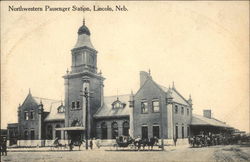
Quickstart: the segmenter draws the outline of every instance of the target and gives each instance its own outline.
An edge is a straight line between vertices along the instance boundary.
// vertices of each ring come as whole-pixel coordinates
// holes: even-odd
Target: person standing
[[[90,143],[90,147],[92,151],[93,148],[93,142],[91,138]]]
[[[173,140],[174,142],[175,147],[177,142],[177,137],[175,136]]]

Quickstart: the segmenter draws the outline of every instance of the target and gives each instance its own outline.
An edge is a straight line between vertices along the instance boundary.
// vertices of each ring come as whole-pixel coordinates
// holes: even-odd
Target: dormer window
[[[127,105],[126,104],[121,102],[122,101],[119,101],[118,97],[117,100],[112,103],[112,108],[115,109],[119,108],[123,108]]]
[[[61,107],[58,107],[57,111],[58,109],[58,113],[64,113],[65,111],[64,106],[59,106]]]

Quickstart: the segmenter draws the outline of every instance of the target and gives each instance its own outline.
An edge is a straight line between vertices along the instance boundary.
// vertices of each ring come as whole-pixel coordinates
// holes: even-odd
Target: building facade
[[[88,138],[113,139],[120,135],[145,138],[155,137],[167,139],[178,138],[187,138],[192,134],[192,130],[197,131],[201,131],[196,127],[200,127],[199,123],[202,121],[193,116],[193,108],[191,96],[187,100],[176,90],[174,83],[171,87],[167,88],[156,83],[149,72],[140,71],[140,88],[135,94],[131,94],[111,96],[104,96],[103,88],[105,79],[101,72],[97,72],[97,52],[90,40],[91,33],[84,21],[82,25],[78,30],[76,43],[71,52],[71,69],[63,76],[65,85],[65,97],[64,102],[57,100],[53,100],[31,96],[30,91],[22,105],[18,106],[18,123],[8,124],[8,138],[13,140],[52,140],[56,138],[63,139],[84,139],[88,134]]]

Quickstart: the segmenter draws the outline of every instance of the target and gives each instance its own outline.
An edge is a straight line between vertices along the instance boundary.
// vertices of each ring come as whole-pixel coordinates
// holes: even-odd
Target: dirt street
[[[98,150],[80,151],[71,151],[73,152],[65,151],[60,151],[26,152],[8,152],[8,156],[1,157],[1,161],[21,161],[19,162],[33,161],[37,162],[42,161],[55,161],[60,162],[67,161],[100,162],[123,162],[127,161],[132,162],[140,162],[153,161],[157,162],[168,161],[188,161],[192,162],[197,161],[250,161],[250,147],[236,146],[228,145],[230,146],[215,146],[203,148],[189,148],[186,146],[171,147],[167,147],[165,151],[135,151],[121,150],[117,151],[113,150],[106,150],[109,148],[103,148]]]

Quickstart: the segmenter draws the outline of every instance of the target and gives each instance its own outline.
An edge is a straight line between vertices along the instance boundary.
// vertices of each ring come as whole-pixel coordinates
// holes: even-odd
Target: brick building
[[[143,138],[147,138],[155,136],[159,138],[163,137],[164,139],[176,137],[179,138],[186,138],[190,135],[190,130],[189,126],[191,122],[192,114],[192,101],[190,97],[188,101],[178,92],[174,86],[167,88],[158,84],[154,81],[149,73],[142,71],[140,73],[140,88],[137,92],[134,97],[133,118],[134,136],[139,136]]]
[[[32,96],[31,92],[29,91],[28,95],[22,104],[18,108],[18,123],[12,123],[8,124],[7,128],[8,132],[8,139],[10,140],[10,144],[16,144],[16,140],[34,140],[53,139],[57,136],[61,138],[64,137],[57,134],[54,127],[64,127],[64,121],[65,117],[64,112],[65,107],[63,105],[62,101],[48,99],[37,97]]]
[[[85,138],[87,129],[89,139],[90,138],[109,139],[113,139],[121,135],[129,135],[136,137],[149,138],[155,136],[159,138],[170,139],[175,137],[180,138],[186,138],[190,136],[192,130],[197,131],[201,131],[196,127],[200,127],[199,123],[203,123],[192,113],[193,108],[191,96],[187,100],[178,92],[174,85],[168,88],[160,85],[154,81],[150,73],[143,71],[140,72],[140,88],[135,94],[131,94],[111,96],[104,96],[103,90],[105,77],[104,79],[101,72],[97,72],[97,52],[90,40],[90,31],[83,21],[83,25],[78,30],[77,35],[78,37],[75,45],[71,51],[71,69],[63,76],[65,85],[65,93],[64,106],[62,101],[35,97],[29,92],[23,104],[18,107],[18,123],[8,124],[8,138],[13,141],[18,140],[51,140],[56,138],[63,139],[81,139]]]

